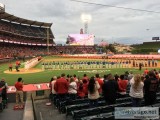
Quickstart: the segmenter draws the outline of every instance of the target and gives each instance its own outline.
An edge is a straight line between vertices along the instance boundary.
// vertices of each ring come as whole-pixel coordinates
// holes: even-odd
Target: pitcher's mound
[[[44,70],[40,69],[37,69],[33,68],[26,70],[23,68],[19,69],[19,72],[18,72],[14,69],[11,71],[7,70],[3,72],[5,73],[10,74],[22,74],[33,73],[42,72]]]

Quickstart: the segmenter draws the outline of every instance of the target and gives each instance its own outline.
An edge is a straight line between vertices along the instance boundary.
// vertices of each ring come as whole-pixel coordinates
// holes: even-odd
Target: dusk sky
[[[159,13],[149,12],[138,11],[126,9],[121,9],[119,8],[102,6],[90,4],[86,4],[72,1],[68,0],[0,0],[0,3],[5,4],[6,10],[9,13],[19,17],[37,21],[53,23],[52,28],[53,33],[55,36],[55,43],[65,43],[67,38],[68,34],[76,34],[80,32],[80,28],[85,27],[81,19],[81,14],[85,13],[91,15],[92,19],[88,26],[88,30],[90,34],[95,34],[95,43],[99,43],[102,39],[107,42],[111,43],[115,42],[128,44],[132,44],[141,43],[145,41],[151,41],[154,36],[160,37],[160,1],[160,0],[80,0],[86,2],[86,1],[100,4],[117,6],[118,7],[124,7],[129,8],[140,9],[159,12]]]

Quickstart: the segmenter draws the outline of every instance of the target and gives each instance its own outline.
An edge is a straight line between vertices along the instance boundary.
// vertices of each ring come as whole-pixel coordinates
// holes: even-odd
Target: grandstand
[[[53,40],[54,38],[54,36],[51,29],[52,23],[47,23],[29,20],[18,17],[15,16],[3,11],[3,12],[0,13],[0,47],[1,51],[0,54],[0,58],[6,58],[17,56],[32,56],[43,55],[47,54],[47,46],[54,46],[55,44]],[[47,43],[47,38],[49,39]],[[48,34],[47,36],[47,32],[48,30]],[[53,52],[55,51],[53,50],[52,50]]]
[[[1,65],[0,73],[0,77],[4,77],[9,86],[7,91],[8,99],[3,99],[0,103],[0,120],[67,120],[115,120],[115,109],[121,107],[130,107],[123,110],[127,110],[132,109],[132,107],[147,107],[152,108],[156,107],[159,111],[160,101],[160,88],[157,81],[160,81],[160,73],[159,69],[160,63],[160,55],[146,55],[114,54],[109,51],[110,55],[102,54],[97,54],[96,46],[90,45],[64,45],[66,46],[58,45],[54,42],[54,36],[51,29],[52,23],[47,23],[29,20],[17,17],[5,12],[4,9],[0,13],[0,59],[27,57],[32,58],[30,57],[40,56],[40,60],[34,59],[35,64],[31,68],[23,69],[14,72],[15,62],[14,60]],[[25,102],[24,109],[19,107],[15,106],[15,95],[18,89],[15,88],[14,84],[19,77],[22,77],[24,81],[23,89],[19,90],[24,92],[24,100]],[[139,84],[146,84],[144,80],[149,80],[150,77],[154,77],[154,81],[149,83],[152,88],[151,93],[143,92],[143,88],[148,89]],[[139,48],[149,49],[150,43],[143,43]],[[153,103],[149,104],[146,104],[146,98],[152,98]],[[141,104],[137,102],[137,106],[134,103],[134,97],[140,99]],[[91,94],[88,84],[92,84],[93,92],[97,92]],[[32,73],[31,69],[40,69],[41,71],[36,73]],[[21,64],[32,63],[32,59],[25,62],[21,60]],[[121,49],[126,46],[117,45],[117,49]],[[13,64],[13,71],[8,70],[11,64]],[[131,90],[134,88],[135,95],[131,96]],[[134,78],[138,74],[144,74],[139,78]],[[135,80],[140,81],[135,88]],[[150,69],[153,76],[148,76]],[[142,94],[146,94],[149,96],[139,96]],[[153,48],[158,48],[157,43]],[[138,68],[142,65],[145,68]],[[40,66],[44,67],[43,71]],[[90,83],[93,79],[94,83]],[[99,96],[94,100],[95,96]],[[25,74],[26,71],[31,71],[29,72]],[[101,52],[101,45],[99,48]],[[10,71],[8,73],[4,71]],[[47,56],[41,58],[42,56]],[[9,103],[7,107],[7,102]]]

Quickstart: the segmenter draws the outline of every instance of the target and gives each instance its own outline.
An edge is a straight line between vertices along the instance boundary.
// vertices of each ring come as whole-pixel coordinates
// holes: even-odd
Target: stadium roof
[[[5,12],[0,12],[0,19],[2,19],[12,22],[20,23],[21,24],[25,24],[33,26],[46,27],[51,27],[52,25],[52,23],[39,22],[37,21],[29,20],[18,17],[15,16]]]

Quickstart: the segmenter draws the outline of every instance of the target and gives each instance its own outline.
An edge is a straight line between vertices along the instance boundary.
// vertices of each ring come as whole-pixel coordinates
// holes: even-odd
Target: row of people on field
[[[88,78],[86,74],[85,73],[84,78],[81,79],[83,80],[78,80],[76,76],[77,75],[71,76],[67,76],[66,78],[65,74],[60,75],[62,76],[56,77],[56,76],[52,78],[50,83],[51,91],[54,96],[57,95],[60,100],[64,99],[68,93],[71,99],[76,99],[78,95],[79,98],[83,98],[87,95],[90,101],[90,105],[93,106],[97,106],[99,96],[104,96],[104,98],[107,104],[114,104],[116,103],[116,99],[120,97],[125,97],[127,94],[127,89],[129,85],[129,94],[131,97],[133,106],[141,106],[141,102],[144,97],[145,103],[145,105],[150,105],[155,103],[156,101],[156,94],[158,91],[159,84],[159,80],[160,76],[158,78],[155,74],[155,71],[150,71],[147,75],[143,75],[143,76],[139,74],[134,75],[132,74],[124,74],[119,76],[117,75],[113,76],[112,74],[104,75],[103,81],[97,73],[94,77]]]
[[[141,61],[137,60],[133,60],[133,67],[141,67],[139,66],[146,67],[157,67],[158,65],[158,61],[153,59],[151,60],[145,60]]]
[[[52,70],[57,69],[78,69],[93,68],[107,68],[116,67],[118,68],[121,67],[119,68],[124,67],[130,67],[130,65],[129,64],[125,64],[117,62],[100,61],[65,61],[63,62],[46,62],[42,63],[42,69],[54,69]]]

